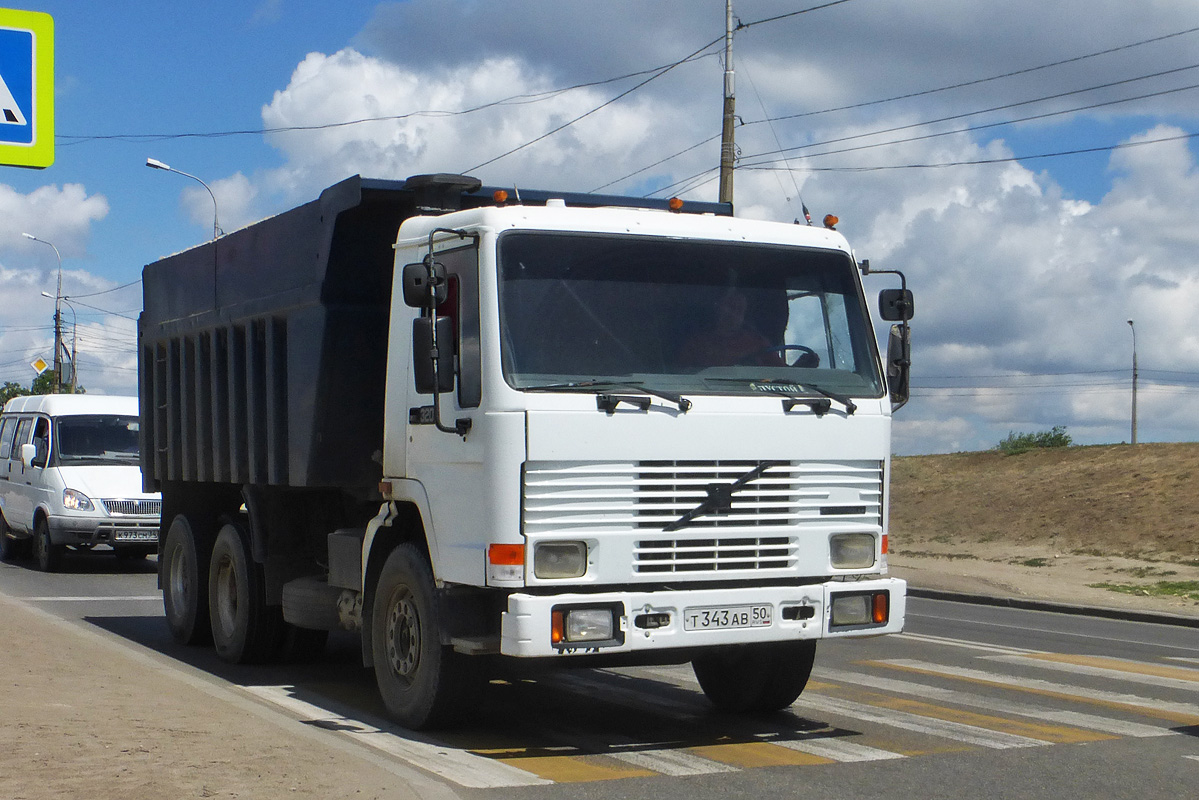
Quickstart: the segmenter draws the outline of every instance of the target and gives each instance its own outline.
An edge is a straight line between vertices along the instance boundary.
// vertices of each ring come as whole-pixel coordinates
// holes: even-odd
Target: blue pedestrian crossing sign
[[[42,168],[50,166],[54,159],[53,19],[46,13],[6,9],[0,9],[0,165]]]

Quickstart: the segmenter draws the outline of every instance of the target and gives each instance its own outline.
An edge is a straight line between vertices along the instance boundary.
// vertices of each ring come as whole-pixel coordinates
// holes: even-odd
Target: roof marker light
[[[675,213],[681,211],[684,205],[684,201],[677,197],[671,197],[668,202],[668,208]]]
[[[836,230],[835,226],[839,223],[839,219],[836,215],[828,214],[823,219],[824,227],[831,230]]]
[[[493,200],[498,204],[503,204],[507,202],[508,198],[508,194],[506,190],[502,189],[498,189],[493,192]]]

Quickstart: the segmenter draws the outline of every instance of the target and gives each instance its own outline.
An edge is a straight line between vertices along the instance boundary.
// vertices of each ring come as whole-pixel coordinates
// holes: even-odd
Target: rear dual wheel
[[[208,577],[208,606],[213,643],[219,656],[229,663],[260,663],[271,660],[282,651],[287,632],[280,607],[267,605],[265,595],[265,578],[263,570],[250,556],[248,531],[239,522],[229,522],[222,526],[214,543]]]

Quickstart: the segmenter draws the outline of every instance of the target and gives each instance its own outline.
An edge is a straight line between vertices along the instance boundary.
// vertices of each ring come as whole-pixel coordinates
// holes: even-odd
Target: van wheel
[[[250,558],[248,536],[242,525],[230,522],[224,525],[218,534],[213,548],[208,577],[208,602],[213,641],[219,658],[231,663],[261,663],[277,656],[282,646],[285,631],[281,608],[269,606],[265,603],[264,576],[261,567]]]
[[[64,546],[52,544],[48,523],[45,517],[40,517],[36,523],[33,539],[33,551],[38,569],[44,572],[55,572],[59,566]]]
[[[204,546],[205,542],[197,536],[188,518],[181,514],[172,519],[165,539],[159,567],[165,615],[172,636],[176,642],[187,645],[204,644],[210,640],[207,582],[209,552]]]
[[[738,646],[717,654],[694,659],[691,664],[702,691],[718,710],[731,713],[763,713],[776,711],[788,707],[799,697],[807,683],[813,666],[816,646],[815,640]]]
[[[453,724],[476,699],[482,682],[477,676],[480,671],[472,660],[441,644],[439,611],[435,597],[431,568],[425,556],[410,544],[402,544],[389,555],[379,576],[373,604],[371,630],[375,676],[381,696],[392,719],[411,729],[442,727]]]

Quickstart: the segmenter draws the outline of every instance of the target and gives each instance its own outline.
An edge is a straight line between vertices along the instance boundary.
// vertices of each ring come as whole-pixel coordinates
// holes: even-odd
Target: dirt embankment
[[[1040,449],[1009,456],[996,451],[893,459],[890,543],[892,566],[917,586],[1032,596],[1096,605],[1127,606],[1199,614],[1199,443],[1102,446]],[[1122,591],[1094,587],[1095,583],[1123,587]]]

